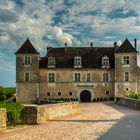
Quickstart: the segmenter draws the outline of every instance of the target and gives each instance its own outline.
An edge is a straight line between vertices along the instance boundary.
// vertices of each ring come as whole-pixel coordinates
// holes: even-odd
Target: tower
[[[30,103],[34,101],[38,98],[39,98],[39,54],[35,49],[31,43],[28,38],[27,39],[24,43],[15,54],[16,54],[16,90],[17,88],[16,95],[16,100],[23,103]]]
[[[136,39],[135,42],[135,47],[133,47],[133,46],[127,38],[122,44],[122,45],[115,50],[115,96],[126,96],[130,93],[138,92],[137,91],[137,56],[136,43]]]

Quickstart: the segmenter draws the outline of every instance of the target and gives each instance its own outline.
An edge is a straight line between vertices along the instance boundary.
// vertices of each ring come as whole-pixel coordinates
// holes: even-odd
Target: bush
[[[16,124],[19,120],[21,113],[21,111],[23,108],[22,104],[13,102],[6,102],[2,101],[1,103],[0,101],[0,108],[6,108],[7,114],[7,123],[10,124]]]
[[[5,87],[7,88],[3,88],[2,93],[6,96],[6,100],[7,99],[13,96],[14,93],[16,93],[16,88],[14,87]]]
[[[0,95],[0,101],[2,101],[6,100],[6,96],[4,95]]]
[[[140,99],[140,93],[133,93],[131,94],[130,94],[126,97],[136,99]]]

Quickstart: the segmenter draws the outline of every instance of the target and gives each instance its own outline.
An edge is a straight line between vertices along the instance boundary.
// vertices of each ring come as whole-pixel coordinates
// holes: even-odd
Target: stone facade
[[[69,115],[73,115],[79,113],[79,103],[77,102],[70,102],[68,103],[61,103],[45,105],[38,106],[36,105],[26,105],[24,109],[22,110],[21,117],[23,122],[31,124],[37,124],[45,122],[45,121],[54,119],[65,116]]]
[[[6,109],[2,108],[0,108],[0,132],[4,131],[5,129],[6,131]]]
[[[113,47],[103,48],[98,47],[80,48],[81,49],[64,46],[66,48],[55,48],[49,47],[46,57],[41,57],[35,50],[31,44],[28,39],[16,53],[16,81],[17,85],[16,87],[17,91],[16,97],[17,101],[24,103],[34,103],[37,99],[52,100],[72,100],[79,99],[77,100],[82,101],[87,98],[88,99],[84,101],[96,101],[109,100],[114,98],[117,96],[125,96],[130,93],[140,91],[140,70],[137,65],[137,57],[138,53],[135,47],[126,39],[122,45],[118,47],[115,42]],[[75,57],[80,57],[81,61],[81,65],[76,68],[74,62]],[[30,64],[25,64],[23,59],[27,56],[31,58]],[[55,59],[54,65],[48,66],[50,57]],[[80,81],[76,82],[75,79],[75,73],[80,73]],[[103,58],[108,58],[108,65],[103,65]],[[108,80],[104,82],[103,74],[108,73]],[[25,81],[25,74],[27,71],[29,74],[29,81]],[[53,73],[54,81],[49,81],[49,74]],[[128,82],[125,78],[125,71],[129,74]],[[90,73],[90,81],[87,81],[87,74]],[[130,58],[124,64],[124,57]]]

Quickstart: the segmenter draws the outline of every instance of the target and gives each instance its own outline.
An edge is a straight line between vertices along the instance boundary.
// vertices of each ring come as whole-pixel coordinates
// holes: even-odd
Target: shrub
[[[136,99],[140,99],[140,93],[133,93],[131,94],[130,94],[126,97]]]
[[[2,101],[1,103],[0,101],[0,108],[6,108],[7,114],[7,123],[10,124],[16,124],[19,120],[21,111],[23,108],[22,104],[13,102],[6,102]]]
[[[4,95],[0,95],[0,101],[4,101],[6,98],[6,96]]]

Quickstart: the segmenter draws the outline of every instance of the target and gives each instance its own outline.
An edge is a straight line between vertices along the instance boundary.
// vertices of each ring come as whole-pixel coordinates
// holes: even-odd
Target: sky
[[[0,0],[0,85],[5,86],[16,86],[15,73],[15,53],[28,37],[32,43],[35,48],[40,52],[41,56],[44,56],[46,52],[46,48],[49,44],[54,47],[63,47],[66,41],[70,47],[89,47],[91,42],[93,42],[93,45],[97,47],[112,47],[114,42],[117,41],[119,45],[127,38],[134,44],[134,38],[137,38],[137,46],[138,50],[140,50],[139,46],[140,42],[140,0],[76,0]],[[138,62],[140,64],[140,58]]]

